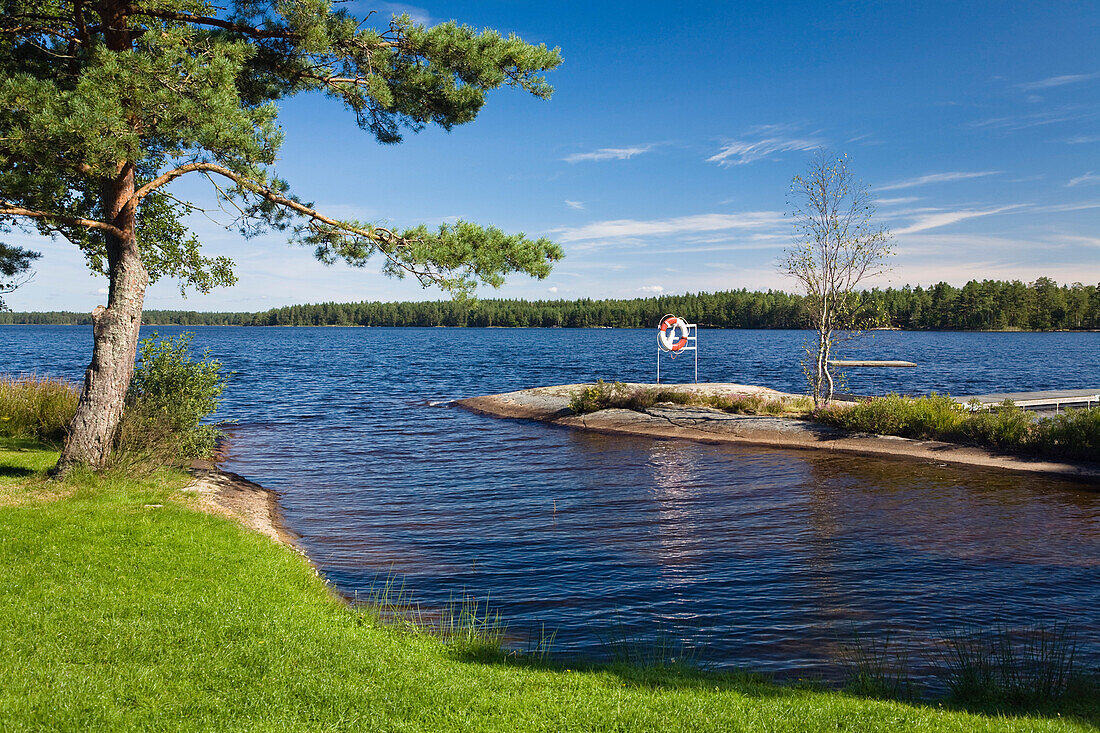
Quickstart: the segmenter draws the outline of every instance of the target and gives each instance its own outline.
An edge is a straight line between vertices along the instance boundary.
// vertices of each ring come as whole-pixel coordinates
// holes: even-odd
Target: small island
[[[918,439],[851,428],[858,425],[849,414],[855,405],[836,403],[823,410],[814,411],[808,397],[780,392],[766,387],[726,383],[663,385],[600,382],[593,384],[556,385],[457,400],[458,406],[495,417],[527,419],[574,428],[608,433],[809,450],[825,450],[927,462],[948,463],[1059,476],[1089,482],[1100,482],[1100,462],[1076,459],[1080,455],[1095,455],[1095,446],[1065,447],[1061,453],[1074,458],[1049,458],[1026,450],[1026,446],[989,446],[945,440]],[[1048,418],[1030,419],[1023,409],[1007,404],[992,408],[1005,418],[1042,426]],[[945,396],[922,398],[940,410],[957,411],[961,422],[967,422],[967,408]],[[879,399],[894,402],[883,407],[898,409],[906,403],[920,405],[920,400],[891,396]],[[1095,420],[1098,412],[1073,412],[1070,419]]]

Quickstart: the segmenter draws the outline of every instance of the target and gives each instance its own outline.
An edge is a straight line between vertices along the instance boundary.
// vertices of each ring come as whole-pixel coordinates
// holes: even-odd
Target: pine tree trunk
[[[142,262],[135,235],[135,210],[130,198],[134,191],[135,173],[132,165],[124,164],[115,179],[104,186],[103,209],[112,215],[111,222],[128,235],[122,238],[107,234],[106,241],[110,286],[107,307],[99,306],[92,312],[94,345],[92,360],[86,372],[81,397],[55,472],[62,475],[75,465],[81,464],[102,469],[108,462],[134,368],[148,274]]]
[[[86,372],[82,393],[59,460],[54,472],[62,476],[76,464],[102,469],[109,460],[134,368],[148,274],[142,262],[136,238],[136,204],[132,199],[136,186],[136,172],[133,163],[124,161],[119,163],[114,177],[103,182],[101,189],[101,204],[105,219],[122,232],[123,236],[104,235],[110,283],[107,307],[99,306],[92,313],[94,342],[92,360]],[[128,25],[129,4],[118,0],[104,0],[94,7],[103,25],[106,47],[113,52],[123,53],[132,49],[133,41]]]

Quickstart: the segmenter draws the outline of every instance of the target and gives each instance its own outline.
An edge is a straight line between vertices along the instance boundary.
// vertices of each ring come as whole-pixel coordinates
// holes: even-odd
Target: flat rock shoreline
[[[731,414],[712,408],[664,403],[644,410],[608,409],[581,415],[574,414],[569,406],[571,395],[588,385],[576,384],[535,388],[500,394],[456,400],[456,405],[474,412],[498,417],[533,420],[573,428],[608,433],[809,450],[821,450],[938,463],[949,463],[1062,477],[1092,483],[1100,483],[1100,464],[1057,461],[1006,454],[980,447],[869,434],[855,433],[798,418]],[[761,386],[722,384],[674,385],[677,390],[724,394],[758,394],[777,397],[794,397]]]

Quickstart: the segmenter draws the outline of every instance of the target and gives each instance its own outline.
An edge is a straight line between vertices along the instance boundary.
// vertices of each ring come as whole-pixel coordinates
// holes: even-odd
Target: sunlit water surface
[[[892,638],[920,664],[932,658],[935,640],[963,628],[1064,622],[1077,631],[1080,656],[1091,664],[1100,659],[1100,494],[1068,481],[912,462],[581,433],[536,424],[474,415],[449,404],[455,398],[541,385],[595,380],[653,381],[654,339],[651,331],[614,330],[274,329],[202,327],[194,341],[235,372],[221,415],[235,421],[227,467],[280,492],[286,518],[329,579],[348,596],[364,595],[381,577],[396,573],[417,602],[432,609],[464,594],[489,598],[521,648],[540,627],[557,630],[555,648],[560,654],[606,655],[609,639],[673,640],[696,659],[718,666],[743,666],[790,675],[835,676],[842,647],[854,638]],[[865,342],[858,356],[916,360],[917,370],[873,370],[852,375],[854,393],[947,391],[955,394],[1100,386],[1100,334],[890,333]],[[788,331],[702,331],[700,378],[802,390],[798,351],[807,334]],[[0,372],[34,372],[79,378],[91,352],[89,329],[70,327],[0,327]],[[690,357],[662,367],[675,382],[690,379]]]

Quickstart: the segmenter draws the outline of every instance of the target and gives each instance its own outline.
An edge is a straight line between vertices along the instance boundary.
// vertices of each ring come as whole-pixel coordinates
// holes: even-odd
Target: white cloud
[[[558,287],[554,286],[547,288],[547,292],[551,293],[552,294],[556,294],[558,291]]]
[[[914,178],[898,181],[878,187],[878,191],[899,190],[929,184],[971,179],[999,174],[1001,171],[981,171],[977,172],[949,172],[930,174]]]
[[[969,219],[991,215],[1019,208],[1024,205],[1009,205],[985,210],[959,210],[925,214],[917,217],[913,224],[893,232],[897,235],[901,235],[914,233],[945,226]]]
[[[655,145],[650,145],[616,148],[604,148],[584,153],[576,153],[566,156],[563,160],[570,163],[615,160],[625,160],[651,151]]]
[[[920,200],[920,197],[896,197],[892,198],[877,198],[876,203],[880,205],[894,205],[914,202]]]
[[[774,211],[758,211],[733,214],[705,214],[664,219],[644,220],[623,219],[594,222],[580,227],[562,228],[552,231],[562,243],[606,239],[615,239],[683,233],[740,229],[757,229],[775,226],[783,222],[783,213]]]
[[[96,290],[97,294],[104,295],[108,295],[109,293],[109,289],[107,288],[100,288]]]
[[[1088,185],[1100,183],[1100,175],[1089,172],[1072,179],[1065,185],[1068,187],[1072,187],[1084,184],[1084,185]]]
[[[1064,75],[1056,76],[1032,82],[1018,84],[1017,87],[1026,91],[1032,91],[1042,89],[1046,89],[1090,80],[1100,78],[1100,71],[1091,73]]]
[[[740,139],[727,140],[719,152],[706,159],[710,162],[715,162],[722,166],[741,165],[764,159],[783,153],[815,150],[824,146],[824,141],[814,137],[797,137],[786,134],[788,127],[776,125],[757,127],[747,135]]]
[[[1064,141],[1069,144],[1087,144],[1100,142],[1100,136],[1077,135],[1068,138]]]
[[[570,200],[565,200],[564,204],[568,207],[575,210],[584,210],[585,207],[583,202]]]
[[[651,285],[647,286],[643,286],[638,288],[639,293],[640,292],[652,294],[660,294],[664,292],[665,288],[659,285]]]

